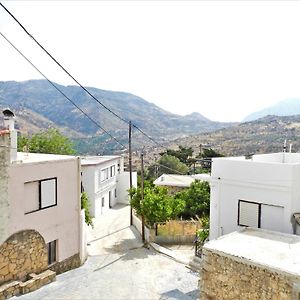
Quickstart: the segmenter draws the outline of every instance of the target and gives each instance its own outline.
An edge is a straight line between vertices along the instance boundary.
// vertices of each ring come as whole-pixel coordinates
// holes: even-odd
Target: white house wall
[[[96,215],[95,198],[95,192],[94,194],[95,187],[95,182],[94,178],[95,168],[94,166],[82,166],[82,182],[84,189],[88,196],[90,205],[90,212],[92,217],[94,217]]]
[[[210,239],[214,239],[220,236],[237,230],[241,228],[238,224],[238,201],[243,200],[270,205],[274,205],[273,211],[275,215],[271,214],[272,208],[266,209],[262,208],[262,212],[264,213],[267,220],[262,221],[261,226],[267,229],[278,230],[285,233],[293,233],[293,229],[291,221],[291,216],[296,207],[300,210],[300,201],[297,201],[295,206],[295,198],[299,200],[299,193],[294,192],[292,187],[294,172],[293,165],[288,164],[254,163],[250,161],[243,161],[224,159],[214,159],[212,167],[211,197],[210,218]],[[276,216],[283,214],[283,219],[272,225]]]
[[[130,173],[128,172],[124,172],[118,175],[118,182],[117,199],[118,203],[127,204],[129,204],[129,198],[128,191],[130,187],[130,183],[129,179]],[[133,187],[137,187],[137,172],[132,172],[132,181]]]
[[[123,158],[116,158],[116,159],[103,162],[98,164],[90,165],[82,165],[82,180],[85,191],[88,193],[91,204],[91,213],[93,217],[98,217],[105,213],[106,211],[110,209],[109,204],[109,192],[111,192],[111,207],[115,206],[118,201],[118,194],[121,188],[119,185],[118,180],[119,176],[123,173]],[[115,175],[109,178],[104,181],[100,181],[101,170],[112,167],[110,166],[115,166]],[[115,189],[117,189],[117,197],[115,197]],[[118,173],[118,169],[119,169],[121,173]],[[102,202],[104,202],[104,206],[102,206]],[[118,164],[120,164],[119,168],[118,167]]]

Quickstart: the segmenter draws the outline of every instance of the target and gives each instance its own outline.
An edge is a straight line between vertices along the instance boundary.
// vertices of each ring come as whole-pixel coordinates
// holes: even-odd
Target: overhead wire
[[[0,1],[0,6],[7,12],[24,31],[48,56],[75,82],[77,83],[79,87],[83,89],[86,93],[100,105],[116,117],[122,121],[129,125],[130,122],[116,113],[114,111],[104,104],[99,100],[86,88],[73,76],[62,66],[62,64],[57,61],[37,40],[21,23]],[[132,124],[132,126],[154,143],[162,147],[162,148],[166,148],[167,147],[163,146],[146,133],[140,128],[136,125]]]
[[[96,121],[92,118],[83,110],[72,100],[60,89],[41,71],[40,72],[39,68],[34,65],[18,48],[1,32],[0,31],[0,35],[17,51],[29,64],[45,78],[48,82],[49,83],[62,95],[71,103],[83,114],[92,122],[99,128],[108,135],[120,145],[125,149],[127,149],[126,147],[111,134],[105,129]]]

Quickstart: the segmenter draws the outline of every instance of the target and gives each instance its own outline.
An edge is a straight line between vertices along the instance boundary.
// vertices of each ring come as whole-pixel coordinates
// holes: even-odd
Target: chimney
[[[9,130],[10,134],[10,142],[11,140],[10,149],[10,162],[13,162],[17,160],[17,132],[14,127],[15,120],[15,116],[13,112],[9,109],[5,109],[4,111],[3,109],[4,120],[4,124],[5,128]]]

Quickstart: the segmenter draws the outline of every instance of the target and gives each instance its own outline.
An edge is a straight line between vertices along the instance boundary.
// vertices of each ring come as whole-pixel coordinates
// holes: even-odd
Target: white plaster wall
[[[10,212],[9,208],[8,185],[9,176],[8,172],[10,157],[10,142],[9,133],[4,135],[0,135],[0,142],[4,147],[0,147],[0,244],[6,240],[9,236],[8,226],[9,224],[9,212]]]
[[[293,180],[295,171],[294,169],[295,165],[284,164],[262,163],[263,162],[256,163],[249,161],[243,161],[219,159],[213,159],[212,171],[210,215],[210,239],[214,239],[220,236],[237,230],[241,228],[237,225],[238,211],[238,201],[243,200],[283,207],[283,216],[282,225],[276,224],[274,230],[281,226],[281,232],[288,233],[293,233],[293,228],[291,222],[291,215],[295,205],[300,209],[300,203],[299,189],[293,193]],[[269,222],[262,222],[262,224]]]
[[[80,164],[77,157],[72,159],[46,162],[42,163],[22,164],[11,165],[9,172],[9,183],[8,188],[9,192],[10,210],[9,231],[10,235],[18,231],[26,229],[33,229],[38,231],[44,238],[46,243],[54,240],[58,240],[58,261],[61,261],[75,254],[80,252]],[[57,177],[57,205],[24,215],[26,198],[24,196],[24,183],[53,177]]]
[[[120,203],[125,204],[129,204],[129,198],[128,191],[130,187],[130,179],[129,181],[130,173],[128,172],[124,172],[120,174],[119,174],[118,178],[117,193],[117,202]],[[132,183],[133,187],[137,187],[137,172],[132,172]]]
[[[90,212],[92,217],[95,217],[96,215],[96,210],[95,203],[96,199],[95,190],[95,178],[94,180],[95,172],[95,167],[93,166],[81,166],[82,170],[82,177],[81,175],[82,180],[82,184],[84,188],[84,190],[87,194],[89,199],[90,205]]]

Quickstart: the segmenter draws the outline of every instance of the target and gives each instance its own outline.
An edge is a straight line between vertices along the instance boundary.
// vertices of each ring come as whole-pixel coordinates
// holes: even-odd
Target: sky
[[[109,90],[129,92],[139,96],[170,112],[182,115],[197,112],[214,121],[240,121],[248,114],[289,98],[300,98],[300,2],[296,1],[123,1],[15,1],[1,1],[42,45],[83,85]],[[74,84],[34,43],[4,10],[0,6],[0,31],[52,81],[65,85]],[[0,81],[12,80],[19,81],[42,78],[40,74],[35,70],[0,36]]]

